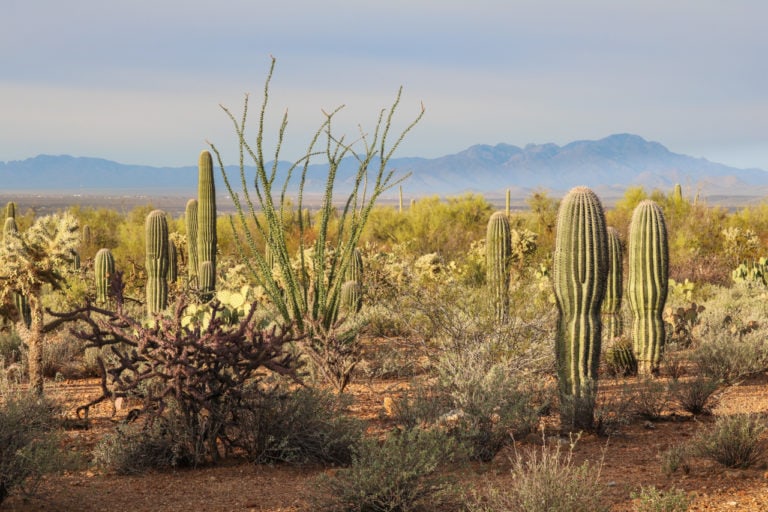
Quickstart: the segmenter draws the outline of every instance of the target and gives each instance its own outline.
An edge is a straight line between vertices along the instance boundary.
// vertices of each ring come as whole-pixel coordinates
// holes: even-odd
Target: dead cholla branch
[[[102,369],[102,396],[78,408],[78,414],[86,416],[91,407],[105,400],[125,397],[142,398],[140,412],[158,416],[171,401],[192,415],[215,413],[223,403],[241,400],[247,387],[259,382],[268,372],[295,378],[298,361],[287,345],[299,340],[290,326],[263,328],[254,320],[255,305],[236,326],[227,326],[215,316],[223,308],[216,302],[211,304],[213,319],[205,329],[198,326],[181,326],[186,304],[184,298],[179,299],[171,316],[156,318],[153,325],[148,326],[122,312],[121,287],[119,283],[113,287],[117,304],[116,311],[109,311],[90,304],[66,314],[54,314],[61,321],[79,320],[82,327],[70,330],[74,336],[87,342],[87,347],[110,348],[114,362],[107,366],[100,357],[98,362]]]

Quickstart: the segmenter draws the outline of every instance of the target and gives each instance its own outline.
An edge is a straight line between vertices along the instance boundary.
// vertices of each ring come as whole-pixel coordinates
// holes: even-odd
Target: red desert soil
[[[15,495],[6,500],[0,509],[24,511],[149,511],[160,512],[183,511],[251,511],[268,512],[306,511],[313,510],[305,497],[312,487],[312,478],[324,471],[334,470],[320,467],[259,466],[242,462],[216,467],[150,473],[139,476],[121,476],[86,470],[45,477],[36,496],[28,499]],[[577,464],[586,459],[596,464],[603,460],[601,481],[606,487],[605,496],[615,511],[631,511],[634,507],[629,495],[643,485],[653,485],[664,490],[674,487],[685,490],[693,499],[691,511],[768,511],[768,473],[764,464],[755,469],[731,470],[705,460],[694,459],[688,475],[679,470],[668,477],[662,472],[660,454],[674,444],[687,441],[699,430],[708,426],[714,419],[705,416],[694,418],[679,411],[672,411],[666,420],[654,422],[634,421],[610,438],[584,434],[575,447],[574,458]],[[714,413],[718,415],[746,412],[763,413],[768,411],[768,378],[761,376],[740,385],[724,389]],[[353,413],[369,421],[373,432],[386,427],[386,419],[382,420],[384,397],[394,394],[406,382],[378,381],[373,383],[352,385],[350,391],[357,399]],[[480,489],[488,483],[512,486],[509,470],[516,450],[511,447],[499,454],[491,463],[473,465],[462,470],[461,479]],[[66,448],[86,454],[99,438],[112,427],[111,407],[104,404],[91,412],[92,424],[89,430],[67,431]],[[99,394],[96,380],[47,383],[47,393],[63,401],[71,410]],[[603,393],[610,394],[621,386],[617,381],[609,379],[602,381]],[[518,450],[541,448],[531,443],[535,436],[518,444]]]

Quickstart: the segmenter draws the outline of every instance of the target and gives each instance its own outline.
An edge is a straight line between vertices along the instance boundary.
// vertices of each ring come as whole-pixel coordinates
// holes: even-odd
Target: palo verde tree
[[[28,346],[28,360],[30,387],[40,394],[43,390],[42,345],[45,333],[52,329],[52,325],[45,326],[42,298],[45,287],[49,286],[53,289],[59,289],[65,284],[65,273],[70,265],[80,241],[76,219],[69,212],[59,215],[52,215],[38,218],[31,227],[23,232],[7,232],[0,247],[0,295],[4,302],[9,302],[16,295],[21,294],[27,298],[31,319],[29,328],[22,322],[18,322],[18,330]]]
[[[391,108],[380,110],[376,126],[370,134],[362,131],[358,140],[351,142],[332,133],[333,122],[342,107],[324,113],[324,119],[312,138],[304,155],[283,172],[278,163],[288,121],[286,112],[279,128],[275,150],[266,157],[263,142],[270,84],[275,64],[273,59],[267,76],[255,137],[245,134],[249,99],[246,95],[241,117],[236,117],[227,107],[222,107],[233,123],[239,146],[241,192],[235,191],[226,174],[221,155],[215,145],[211,146],[237,211],[232,220],[232,226],[244,264],[269,297],[277,315],[286,324],[293,324],[307,339],[307,353],[314,360],[316,356],[327,362],[336,356],[328,353],[328,342],[334,335],[334,313],[338,308],[346,272],[354,257],[354,252],[374,204],[382,193],[400,184],[405,177],[396,177],[393,170],[387,168],[389,160],[406,135],[422,117],[424,109],[398,134],[392,134],[394,116],[400,101],[401,88]],[[320,157],[324,160],[327,174],[315,226],[309,227],[302,216],[298,216],[298,255],[290,254],[284,224],[288,208],[295,207],[300,213],[305,207],[305,185],[312,164]],[[343,198],[334,196],[337,174],[345,158],[352,158],[357,165],[349,194]],[[344,388],[350,369],[345,362],[344,369],[330,370],[331,379],[339,390]],[[246,175],[246,158],[256,170],[255,186],[250,189]],[[274,264],[272,269],[257,240],[263,241]],[[289,191],[295,191],[296,201],[289,197]]]

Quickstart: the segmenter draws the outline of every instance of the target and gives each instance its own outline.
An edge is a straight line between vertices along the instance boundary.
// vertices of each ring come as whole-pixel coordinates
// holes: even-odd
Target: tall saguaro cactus
[[[558,310],[558,321],[555,345],[561,407],[561,419],[563,428],[591,428],[593,421],[594,402],[597,390],[598,369],[601,344],[601,327],[600,312],[605,293],[608,268],[608,247],[606,223],[603,208],[597,196],[588,187],[575,187],[563,199],[558,212],[553,267],[553,281]]]
[[[203,272],[198,270],[199,287],[205,299],[210,298],[215,287],[217,237],[216,226],[216,204],[211,153],[204,149],[199,156],[198,195],[198,218],[197,247],[198,269],[202,268],[202,264],[206,261],[210,262],[211,269],[205,273],[205,281],[203,277]]]
[[[509,303],[509,266],[511,255],[511,230],[507,215],[503,212],[496,212],[491,215],[487,226],[486,247],[486,279],[491,303],[494,309],[497,321],[504,322],[508,319]]]
[[[198,250],[197,246],[198,238],[198,203],[197,199],[189,199],[186,204],[185,215],[186,234],[188,259],[188,278],[191,283],[196,286],[199,267],[198,260]]]
[[[620,236],[618,230],[612,227],[607,227],[607,233],[609,266],[607,284],[605,296],[602,306],[603,322],[603,328],[608,339],[614,339],[622,335],[623,331],[623,324],[621,314],[621,309],[623,294],[623,288],[622,284],[623,274],[622,250]]]
[[[660,206],[652,200],[644,200],[635,207],[630,225],[628,250],[629,264],[627,291],[630,306],[633,316],[632,338],[634,351],[638,361],[638,373],[645,375],[657,373],[663,352],[665,337],[664,323],[662,315],[668,292],[669,260],[669,252],[666,225],[663,213]]]
[[[110,250],[106,248],[102,248],[96,253],[94,263],[94,269],[96,285],[96,302],[101,304],[106,303],[108,299],[109,281],[115,270],[114,258]]]
[[[147,275],[146,294],[146,303],[147,313],[149,317],[165,309],[167,305],[167,296],[168,292],[167,277],[169,265],[169,246],[167,221],[165,213],[161,210],[154,210],[148,214],[145,225],[146,235],[146,254],[145,263]]]

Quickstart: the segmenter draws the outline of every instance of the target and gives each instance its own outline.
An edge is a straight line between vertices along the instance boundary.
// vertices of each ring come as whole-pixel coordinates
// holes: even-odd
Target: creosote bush
[[[572,440],[570,448],[566,453],[561,453],[560,444],[555,449],[545,444],[538,453],[532,451],[527,454],[518,453],[512,462],[513,485],[507,488],[487,487],[484,497],[476,494],[468,506],[469,512],[529,512],[552,511],[587,512],[607,512],[611,508],[603,500],[603,486],[600,482],[602,462],[592,463],[586,461],[578,466],[573,460],[573,451],[576,441]]]
[[[0,505],[10,493],[18,489],[29,494],[34,491],[42,475],[62,467],[63,458],[58,447],[57,431],[58,425],[56,408],[52,403],[32,393],[27,393],[11,389],[5,381],[0,386]]]
[[[440,430],[424,430],[417,428],[393,432],[381,443],[374,439],[367,438],[357,447],[349,467],[340,469],[331,475],[321,475],[316,481],[317,490],[312,497],[316,510],[347,512],[403,512],[432,511],[448,503],[457,503],[459,494],[456,484],[449,475],[442,471],[449,464],[453,465],[465,459],[461,445]]]
[[[748,414],[737,414],[718,418],[712,428],[699,434],[692,442],[693,450],[696,455],[711,459],[729,468],[747,468],[754,465],[764,456],[765,448],[760,439],[767,427],[765,418]]]
[[[687,511],[690,505],[690,499],[685,491],[674,487],[665,492],[658,489],[654,486],[642,486],[638,492],[632,492],[631,497],[635,502],[635,512],[683,512]]]

